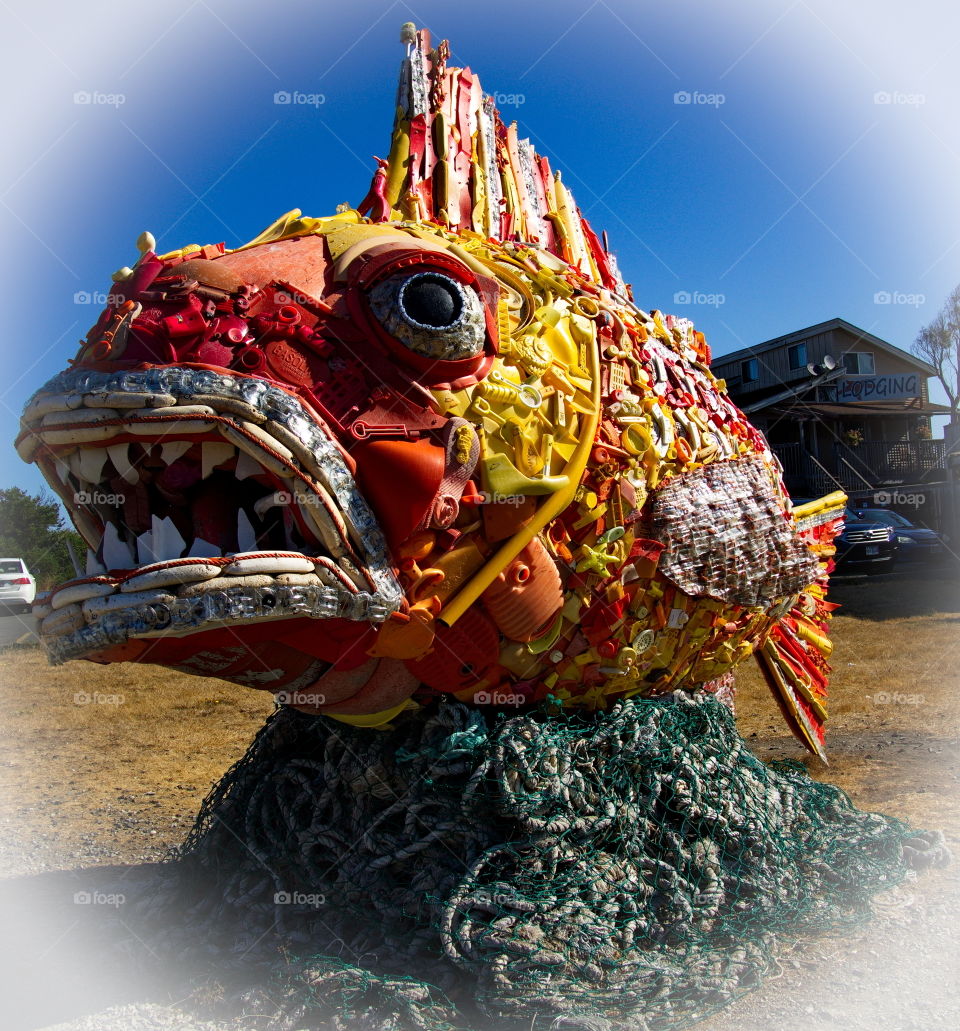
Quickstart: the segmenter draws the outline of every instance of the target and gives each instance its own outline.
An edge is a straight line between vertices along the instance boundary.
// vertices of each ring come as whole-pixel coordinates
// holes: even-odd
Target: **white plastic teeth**
[[[87,549],[86,558],[85,572],[88,577],[98,576],[106,573],[107,569],[97,557],[92,550]]]
[[[135,557],[129,544],[120,538],[118,530],[114,523],[108,522],[105,527],[101,548],[102,562],[109,569],[128,569],[135,565]]]
[[[198,444],[202,479],[226,467],[239,482],[269,472],[285,486],[248,509],[259,519],[277,520],[276,508],[287,533],[296,524],[319,544],[293,568],[264,575],[304,577],[340,598],[332,608],[349,607],[348,618],[367,618],[361,612],[388,614],[398,608],[403,594],[392,572],[383,534],[355,483],[339,446],[315,415],[295,397],[261,379],[167,366],[149,370],[108,373],[71,369],[54,378],[27,403],[22,422],[26,431],[16,446],[26,460],[33,461],[42,442],[56,449],[51,482],[74,513],[74,520],[91,547],[86,566],[87,576],[102,576],[108,569],[127,570],[175,560],[223,558],[220,546],[201,537],[186,542],[169,517],[152,519],[150,529],[136,537],[120,527],[122,507],[103,523],[103,506],[91,508],[75,501],[78,495],[109,491],[103,475],[108,463],[122,482],[139,489],[140,446],[112,441],[120,433],[132,434],[162,462],[168,468]],[[259,554],[255,527],[242,507],[237,514],[237,552]],[[318,600],[309,614],[321,617],[330,607],[330,600]],[[116,623],[122,613],[110,607],[110,618]],[[186,588],[200,590],[202,582]]]
[[[129,459],[129,444],[119,444],[106,448],[107,454],[118,474],[129,484],[135,484],[139,478],[136,470]]]
[[[181,536],[169,516],[161,519],[154,514],[151,519],[152,530],[138,536],[137,556],[138,564],[143,565],[179,558],[186,547],[186,543]]]

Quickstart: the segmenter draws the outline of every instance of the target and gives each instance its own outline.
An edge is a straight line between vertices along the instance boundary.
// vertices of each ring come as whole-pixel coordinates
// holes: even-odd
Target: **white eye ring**
[[[384,329],[414,352],[425,357],[447,361],[474,357],[482,352],[486,336],[486,330],[483,305],[475,290],[437,271],[423,270],[418,272],[397,274],[376,285],[369,293],[370,308]],[[453,300],[454,320],[444,325],[436,325],[424,320],[423,307],[409,291],[423,282],[436,283]]]

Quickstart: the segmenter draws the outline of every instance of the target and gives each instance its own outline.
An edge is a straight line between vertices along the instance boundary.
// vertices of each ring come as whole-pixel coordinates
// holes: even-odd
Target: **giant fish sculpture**
[[[271,691],[283,702],[362,726],[382,726],[400,712],[446,694],[493,711],[529,706],[603,708],[620,699],[686,689],[730,695],[734,666],[756,656],[792,729],[809,748],[822,755],[830,610],[824,594],[843,496],[792,509],[774,455],[710,373],[710,348],[688,320],[637,307],[611,253],[580,213],[560,175],[498,113],[471,71],[447,66],[448,47],[408,28],[392,144],[361,206],[318,219],[290,211],[244,247],[192,246],[158,255],[150,233],[139,238],[139,261],[115,274],[109,304],[68,366],[27,403],[17,447],[23,459],[37,463],[88,545],[86,574],[57,587],[37,605],[41,637],[52,661],[147,662]]]

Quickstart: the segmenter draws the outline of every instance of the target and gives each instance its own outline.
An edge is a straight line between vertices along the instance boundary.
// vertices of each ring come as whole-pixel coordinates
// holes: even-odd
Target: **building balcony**
[[[947,480],[945,461],[947,449],[944,440],[875,440],[863,442],[854,447],[836,441],[816,457],[799,443],[771,444],[772,449],[783,465],[786,484],[793,494],[805,496],[821,495],[837,489],[855,492],[888,486],[932,484]]]

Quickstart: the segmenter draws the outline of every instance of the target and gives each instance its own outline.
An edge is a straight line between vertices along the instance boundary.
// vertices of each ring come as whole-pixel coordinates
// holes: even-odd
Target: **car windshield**
[[[881,510],[870,509],[861,511],[861,517],[863,520],[876,522],[895,527],[912,528],[913,524],[899,513],[888,510]]]
[[[0,574],[22,574],[22,565],[20,560],[0,560]]]

